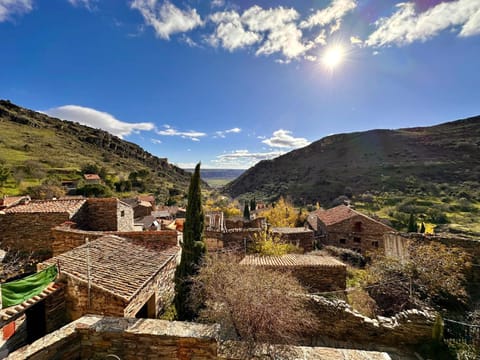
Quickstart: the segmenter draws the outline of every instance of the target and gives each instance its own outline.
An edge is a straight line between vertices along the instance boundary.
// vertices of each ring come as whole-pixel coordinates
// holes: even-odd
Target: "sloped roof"
[[[150,242],[148,246],[143,242],[126,239],[112,235],[106,235],[96,240],[50,259],[44,263],[59,263],[61,273],[74,277],[86,283],[88,279],[87,274],[87,260],[89,256],[91,285],[129,302],[143,286],[165,265],[178,253],[180,247],[172,246],[167,248],[159,242],[157,247]]]
[[[333,267],[345,267],[346,265],[332,257],[326,256],[305,255],[299,254],[286,254],[288,255],[276,256],[265,256],[249,255],[245,256],[240,263],[242,265],[267,266],[281,267],[304,266]]]
[[[84,174],[84,179],[87,180],[101,180],[99,175],[97,174]]]
[[[50,200],[32,201],[26,204],[17,205],[7,209],[3,211],[8,214],[9,213],[67,213],[71,216],[75,214],[83,205],[87,200],[85,199],[60,199],[56,200]]]
[[[30,201],[30,197],[27,195],[23,195],[25,196],[6,196],[2,198],[0,198],[0,208],[7,208],[16,205],[21,202],[23,201],[27,202]]]
[[[313,215],[316,216],[327,226],[333,225],[356,216],[360,216],[370,221],[375,222],[387,228],[391,229],[389,226],[379,221],[357,211],[345,205],[340,205],[333,208],[326,210],[321,209],[314,212]],[[310,215],[307,221],[311,224],[312,217]]]
[[[313,231],[304,227],[273,227],[275,228],[271,228],[271,232],[274,233],[286,234],[290,234],[307,233],[311,232]]]

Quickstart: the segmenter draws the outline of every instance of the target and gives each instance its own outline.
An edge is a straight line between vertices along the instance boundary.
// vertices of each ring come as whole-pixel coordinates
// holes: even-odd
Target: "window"
[[[379,242],[377,241],[372,241],[372,245],[374,248],[378,248],[379,246]]]
[[[361,238],[359,237],[354,237],[353,240],[354,243],[361,243]]]
[[[346,239],[342,238],[340,240],[339,238],[339,243],[342,244],[346,244]]]
[[[120,214],[121,217],[124,217],[125,216],[125,212],[123,209]]]
[[[362,230],[362,222],[359,221],[354,223],[353,231],[356,232],[361,232]]]

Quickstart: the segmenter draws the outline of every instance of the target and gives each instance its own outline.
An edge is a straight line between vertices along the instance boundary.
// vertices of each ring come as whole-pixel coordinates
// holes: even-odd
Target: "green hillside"
[[[254,197],[272,202],[280,196],[290,197],[296,204],[303,206],[319,203],[327,207],[340,200],[339,196],[346,195],[359,207],[401,223],[410,212],[418,214],[420,219],[437,225],[447,221],[452,229],[473,229],[480,232],[476,215],[480,207],[480,116],[429,127],[388,130],[376,130],[329,136],[313,143],[307,147],[290,152],[273,160],[262,161],[225,187],[224,191],[234,197]]]
[[[82,180],[81,170],[90,165],[96,166],[101,173],[106,190],[117,196],[125,196],[134,193],[155,193],[159,201],[182,201],[188,187],[190,174],[174,165],[169,164],[167,158],[159,158],[145,151],[137,145],[119,138],[105,131],[91,128],[72,122],[59,120],[37,112],[22,108],[7,101],[0,100],[0,195],[12,195],[29,192],[43,183],[52,186],[59,185],[61,181],[69,180]],[[8,178],[2,182],[1,172],[8,172]]]

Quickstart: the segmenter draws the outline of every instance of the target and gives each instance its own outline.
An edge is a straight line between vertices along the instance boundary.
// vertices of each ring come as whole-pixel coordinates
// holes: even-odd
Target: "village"
[[[104,359],[110,355],[122,359],[146,358],[191,359],[211,359],[246,358],[245,354],[232,354],[231,347],[224,345],[228,339],[217,325],[163,320],[175,296],[175,272],[181,256],[186,209],[180,207],[158,205],[153,195],[139,195],[129,199],[69,197],[47,200],[33,200],[28,196],[5,197],[0,200],[0,248],[4,250],[2,296],[0,323],[3,334],[0,356],[12,359]],[[234,256],[237,267],[263,269],[292,275],[304,289],[315,309],[315,328],[296,341],[282,340],[289,350],[283,358],[334,359],[352,358],[379,359],[410,359],[416,345],[432,342],[432,330],[438,321],[438,314],[431,308],[408,308],[383,316],[361,313],[349,304],[349,295],[356,290],[349,283],[351,263],[375,254],[402,261],[409,257],[409,242],[425,242],[459,246],[476,260],[480,255],[474,242],[433,235],[400,233],[384,223],[359,212],[347,204],[341,204],[329,209],[320,208],[308,213],[302,226],[274,227],[263,215],[270,207],[260,202],[248,211],[247,215],[227,218],[222,211],[205,212],[204,239],[207,255]],[[287,254],[260,254],[255,250],[264,239],[274,239],[275,243],[288,245],[296,250]],[[272,350],[255,348],[256,356],[267,356]]]

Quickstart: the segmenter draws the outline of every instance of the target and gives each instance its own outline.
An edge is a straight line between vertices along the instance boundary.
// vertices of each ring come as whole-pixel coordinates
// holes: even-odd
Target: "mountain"
[[[11,194],[25,192],[28,187],[38,185],[48,179],[53,181],[81,179],[81,168],[94,163],[99,169],[103,168],[107,183],[115,190],[114,183],[123,180],[132,180],[136,192],[154,192],[161,201],[165,201],[173,194],[181,199],[186,192],[191,174],[169,163],[166,158],[159,158],[147,152],[137,145],[119,138],[103,130],[95,129],[69,121],[65,121],[50,117],[44,114],[23,108],[5,100],[0,100],[0,166],[9,170],[11,175],[2,188],[0,182],[0,193]]]
[[[408,128],[395,130],[378,130],[341,134],[326,137],[306,147],[292,151],[276,159],[262,161],[244,173],[225,187],[224,191],[233,197],[250,197],[255,195],[257,199],[274,200],[280,195],[289,196],[296,204],[329,204],[340,195],[359,196],[366,193],[397,192],[404,194],[442,195],[453,196],[458,192],[461,198],[460,187],[465,186],[474,192],[480,178],[480,116],[427,127]]]
[[[223,186],[232,181],[241,175],[245,170],[241,169],[205,169],[201,168],[201,176],[202,180],[209,184],[212,188],[219,188]],[[194,169],[184,169],[193,174]]]

